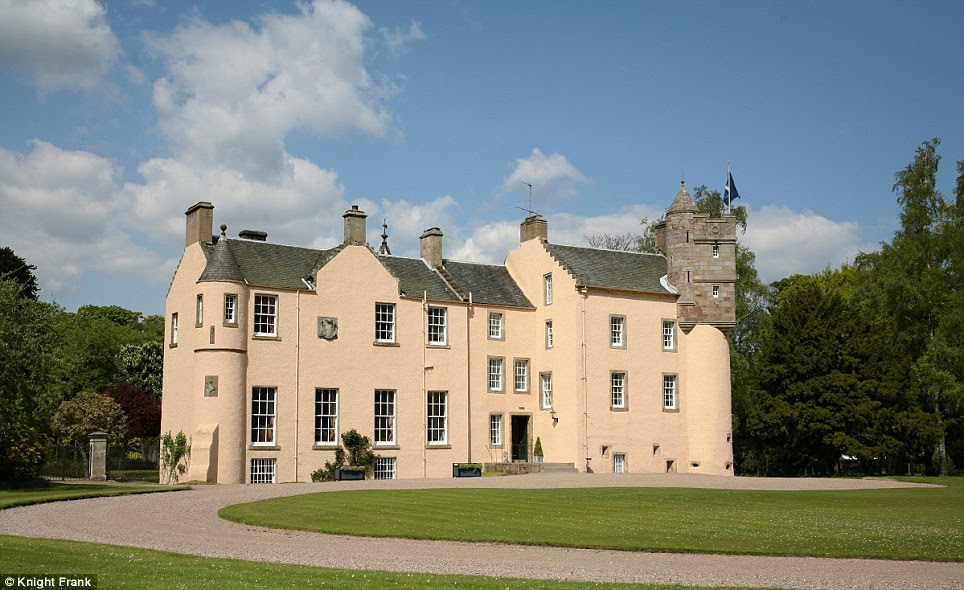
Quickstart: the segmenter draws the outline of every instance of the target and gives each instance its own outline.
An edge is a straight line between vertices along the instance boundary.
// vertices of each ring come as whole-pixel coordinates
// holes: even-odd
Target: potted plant
[[[540,438],[537,437],[534,448],[533,453],[533,457],[534,463],[539,464],[543,463],[543,456],[544,456]]]
[[[482,463],[453,463],[453,477],[481,477],[482,471]]]
[[[326,462],[323,468],[317,470],[311,474],[312,481],[323,481],[364,480],[368,472],[372,471],[379,457],[372,452],[370,439],[366,436],[360,435],[354,428],[340,435],[345,448],[339,447],[335,449],[335,463]]]

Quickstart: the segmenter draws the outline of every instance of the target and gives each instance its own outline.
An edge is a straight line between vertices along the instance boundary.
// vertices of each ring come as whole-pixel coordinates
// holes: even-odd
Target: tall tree
[[[873,271],[877,293],[879,312],[888,316],[900,342],[912,364],[913,386],[933,416],[941,435],[934,449],[933,461],[941,475],[948,472],[946,432],[961,415],[961,374],[947,363],[960,356],[961,342],[955,332],[961,307],[961,190],[962,179],[957,180],[957,203],[948,203],[937,187],[937,175],[940,159],[937,151],[940,141],[935,138],[919,145],[912,163],[896,174],[894,187],[901,210],[899,227],[890,243],[884,243],[879,252],[858,257],[858,264]]]
[[[21,285],[20,296],[34,300],[38,299],[39,288],[34,273],[37,267],[33,265],[28,264],[26,260],[16,255],[12,249],[8,247],[0,248],[0,279],[12,280]]]
[[[47,432],[49,420],[60,401],[50,393],[49,383],[54,363],[55,318],[59,310],[54,305],[22,297],[22,285],[16,281],[0,279],[0,409],[0,481],[30,477],[39,469],[44,453],[43,433]]]

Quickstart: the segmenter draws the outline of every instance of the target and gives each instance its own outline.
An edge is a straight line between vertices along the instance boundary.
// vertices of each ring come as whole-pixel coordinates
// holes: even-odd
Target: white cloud
[[[826,218],[808,210],[798,211],[782,206],[765,206],[758,210],[750,211],[747,231],[742,240],[756,255],[756,265],[762,280],[769,282],[794,274],[811,274],[853,260],[858,252],[875,250],[876,246],[863,242],[863,230],[859,224],[847,221],[839,222]]]
[[[446,246],[457,239],[457,229],[453,222],[453,210],[458,207],[454,197],[444,195],[421,205],[414,205],[405,200],[392,201],[382,200],[381,207],[369,212],[368,225],[369,242],[376,250],[381,243],[381,223],[387,219],[389,237],[388,244],[394,255],[419,257],[419,236],[427,229],[438,226],[443,232]],[[448,257],[448,252],[443,252],[444,257]]]
[[[257,26],[236,20],[219,26],[197,18],[166,36],[154,35],[148,41],[167,64],[167,74],[154,83],[154,103],[159,115],[159,128],[181,157],[244,171],[251,177],[264,181],[281,172],[286,163],[283,142],[287,134],[297,128],[321,137],[336,137],[353,130],[381,137],[396,132],[390,111],[382,102],[396,91],[393,86],[374,82],[366,67],[366,33],[372,26],[368,18],[355,7],[341,0],[300,4],[297,15],[270,13],[257,18]]]
[[[94,0],[0,0],[0,65],[27,77],[42,91],[46,92],[65,87],[76,87],[88,90],[97,88],[120,51],[119,42],[106,21],[106,9]]]
[[[414,41],[423,40],[427,39],[418,22],[412,21],[407,31],[402,30],[399,26],[390,29],[386,27],[379,28],[379,32],[383,37],[390,54],[394,56],[402,55],[408,51],[408,44]]]
[[[56,295],[70,291],[71,283],[91,270],[147,281],[162,283],[170,277],[169,273],[158,273],[159,268],[173,270],[174,263],[133,242],[122,226],[126,205],[117,195],[118,170],[112,162],[89,152],[64,150],[48,143],[34,139],[29,152],[23,153],[0,149],[0,207],[5,213],[0,220],[0,236],[21,256],[38,266],[37,276],[46,295]]]
[[[535,203],[553,202],[560,199],[570,198],[578,195],[577,185],[591,182],[565,157],[558,153],[546,155],[538,148],[534,148],[528,158],[517,159],[513,170],[503,181],[498,193],[505,194],[511,191],[528,190],[523,184],[531,184]]]

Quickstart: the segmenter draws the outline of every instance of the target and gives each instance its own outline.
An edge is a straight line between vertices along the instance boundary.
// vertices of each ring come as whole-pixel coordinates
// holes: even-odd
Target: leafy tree
[[[163,343],[159,341],[149,341],[139,344],[129,344],[121,346],[117,359],[120,369],[120,375],[125,382],[135,385],[151,395],[156,400],[160,400],[162,389],[163,365]]]
[[[750,424],[757,437],[765,443],[766,471],[770,474],[812,475],[834,473],[841,455],[853,456],[867,472],[879,471],[888,461],[906,457],[914,449],[907,444],[908,430],[925,436],[934,434],[920,431],[927,418],[903,392],[901,378],[892,360],[897,348],[892,334],[855,310],[837,289],[830,287],[818,277],[797,277],[785,288],[772,315],[772,337],[768,338],[762,351],[760,382],[764,396],[761,410],[751,417]]]
[[[127,437],[159,437],[160,429],[161,407],[157,399],[139,386],[128,383],[124,383],[105,389],[102,393],[116,402],[123,410],[126,417]]]
[[[956,203],[949,203],[937,188],[936,181],[940,158],[937,152],[940,141],[935,138],[919,145],[913,162],[896,174],[894,189],[901,207],[900,226],[890,243],[884,243],[880,252],[858,256],[858,265],[871,271],[878,313],[887,317],[910,363],[911,384],[934,419],[936,427],[942,433],[933,449],[933,462],[940,474],[949,472],[946,432],[961,419],[962,399],[962,368],[944,363],[960,358],[961,343],[959,333],[962,298],[962,195],[964,180],[958,178]],[[964,168],[959,161],[958,170],[964,177]]]
[[[80,392],[73,399],[62,402],[54,416],[51,425],[54,435],[63,443],[85,442],[91,432],[106,432],[111,445],[124,442],[127,430],[127,419],[120,405],[112,399],[104,395],[90,392]]]
[[[16,255],[12,249],[8,247],[4,247],[0,249],[0,279],[12,280],[21,285],[20,296],[34,300],[38,300],[39,289],[34,273],[36,266],[28,264],[24,259]]]
[[[0,279],[0,475],[0,480],[24,479],[34,475],[42,463],[45,444],[44,435],[48,430],[49,420],[60,401],[48,388],[54,361],[53,352],[56,334],[53,328],[59,309],[54,305],[22,297],[22,284],[16,281]]]

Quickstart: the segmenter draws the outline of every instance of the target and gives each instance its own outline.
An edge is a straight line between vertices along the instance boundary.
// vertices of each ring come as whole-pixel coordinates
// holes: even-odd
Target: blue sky
[[[942,137],[939,187],[951,197],[956,160],[964,158],[963,2],[734,3],[712,2],[205,2],[0,0],[0,241],[37,266],[43,297],[73,309],[82,304],[116,304],[147,313],[162,313],[166,290],[183,246],[184,210],[201,199],[214,202],[216,225],[267,231],[270,241],[323,248],[340,243],[343,210],[356,203],[369,213],[369,242],[378,246],[381,221],[387,219],[393,253],[416,256],[420,231],[438,225],[445,234],[445,257],[499,264],[518,239],[518,227],[528,203],[524,181],[534,184],[532,207],[549,218],[550,241],[584,246],[587,233],[638,231],[640,218],[656,218],[669,205],[684,175],[688,186],[722,187],[728,161],[751,219],[744,240],[756,253],[764,280],[836,266],[890,238],[898,221],[892,174],[908,164],[921,140]]]

